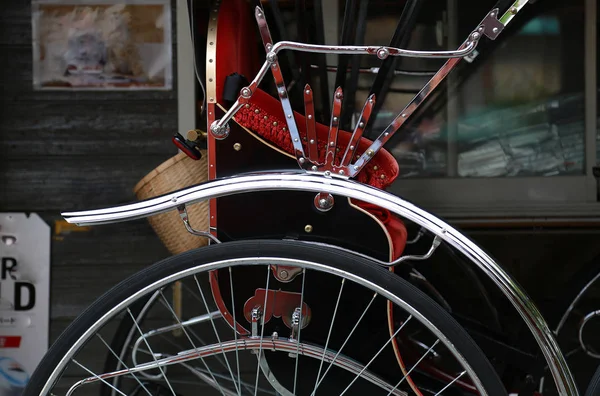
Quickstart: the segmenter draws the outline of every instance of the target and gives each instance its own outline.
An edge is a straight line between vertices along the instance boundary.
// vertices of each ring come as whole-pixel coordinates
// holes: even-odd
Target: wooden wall
[[[61,221],[60,212],[113,205],[134,200],[133,187],[148,172],[177,152],[169,139],[177,129],[177,82],[174,74],[174,90],[163,92],[42,92],[33,90],[32,77],[31,0],[13,0],[2,3],[0,46],[2,56],[0,84],[3,88],[0,127],[0,211],[37,212],[53,229],[51,267],[51,343],[68,323],[96,298],[130,274],[167,256],[167,252],[145,220],[89,228],[69,227]],[[173,27],[173,71],[175,75],[176,31]],[[172,15],[174,28],[176,15],[173,4]]]

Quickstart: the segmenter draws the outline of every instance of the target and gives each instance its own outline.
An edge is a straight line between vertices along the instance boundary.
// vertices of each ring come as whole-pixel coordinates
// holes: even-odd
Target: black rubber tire
[[[585,396],[599,396],[600,394],[600,366],[599,366],[589,385],[585,394]]]
[[[492,366],[483,353],[462,327],[446,312],[428,297],[412,285],[372,261],[347,252],[316,245],[293,241],[255,241],[239,241],[209,246],[168,258],[141,271],[122,282],[101,297],[78,317],[55,342],[40,363],[31,378],[23,394],[27,396],[39,395],[53,371],[62,358],[90,327],[107,312],[141,289],[172,274],[203,264],[230,259],[248,257],[278,257],[310,261],[319,263],[351,273],[384,288],[409,304],[426,318],[443,333],[473,369],[489,395],[494,396],[508,394]]]

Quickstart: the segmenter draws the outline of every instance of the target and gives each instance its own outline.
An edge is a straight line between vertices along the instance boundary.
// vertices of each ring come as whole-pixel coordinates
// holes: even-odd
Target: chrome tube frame
[[[548,325],[533,302],[515,280],[485,252],[467,237],[442,220],[411,203],[390,193],[349,180],[343,177],[297,171],[275,173],[260,173],[241,175],[210,181],[155,198],[144,201],[116,207],[78,212],[67,212],[62,214],[68,222],[80,225],[89,225],[113,223],[142,218],[177,209],[181,205],[192,204],[219,197],[263,191],[306,191],[343,196],[373,204],[388,210],[421,226],[462,253],[489,277],[510,301],[527,325],[543,353],[560,395],[578,395],[577,387],[564,357]]]

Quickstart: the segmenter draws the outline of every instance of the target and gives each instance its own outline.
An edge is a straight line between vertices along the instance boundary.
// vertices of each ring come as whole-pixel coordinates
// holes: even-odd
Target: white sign
[[[49,328],[50,241],[50,228],[37,214],[11,213],[0,213],[0,396],[15,396],[20,394],[32,373],[48,348]]]

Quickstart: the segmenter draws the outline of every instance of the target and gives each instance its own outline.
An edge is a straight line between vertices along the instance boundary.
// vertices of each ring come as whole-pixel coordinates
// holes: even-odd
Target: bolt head
[[[277,54],[274,52],[268,52],[266,56],[267,61],[271,63],[275,63],[277,60]]]
[[[382,60],[387,58],[389,56],[389,52],[386,48],[382,48],[377,51],[377,57]]]
[[[241,96],[245,98],[249,98],[251,96],[252,92],[248,87],[243,87],[241,91]]]

